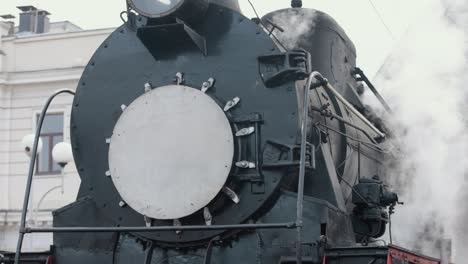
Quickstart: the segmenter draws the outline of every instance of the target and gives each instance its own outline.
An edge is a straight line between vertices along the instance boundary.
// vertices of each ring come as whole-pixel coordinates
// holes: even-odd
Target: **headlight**
[[[128,2],[132,8],[140,14],[149,17],[154,18],[163,17],[171,14],[175,12],[184,2],[184,0],[128,0]]]
[[[194,12],[199,13],[196,15],[203,15],[200,11],[205,12],[209,4],[209,0],[127,0],[130,7],[141,15],[146,17],[153,18],[160,18],[169,16],[174,15],[179,16],[182,14],[181,18],[188,17],[189,14]]]

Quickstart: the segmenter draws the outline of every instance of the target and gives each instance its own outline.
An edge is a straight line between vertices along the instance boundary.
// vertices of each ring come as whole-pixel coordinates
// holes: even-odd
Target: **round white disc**
[[[156,219],[177,219],[190,215],[206,206],[219,192],[227,180],[231,168],[234,153],[233,136],[230,124],[222,109],[208,96],[202,92],[191,87],[170,85],[155,89],[140,96],[125,109],[114,128],[109,150],[109,167],[113,182],[124,201],[132,208],[143,215]]]

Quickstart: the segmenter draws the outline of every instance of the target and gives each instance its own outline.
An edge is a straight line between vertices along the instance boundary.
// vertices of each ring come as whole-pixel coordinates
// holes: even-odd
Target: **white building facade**
[[[34,28],[29,31],[19,32],[23,20],[20,16],[20,27],[12,28],[12,23],[0,22],[0,251],[12,251],[16,247],[22,206],[30,158],[25,153],[21,143],[24,136],[34,133],[38,116],[48,97],[58,89],[75,89],[85,66],[96,49],[114,29],[84,30],[69,22],[48,23],[44,32],[36,33]],[[32,226],[52,226],[52,211],[74,201],[80,184],[80,180],[73,163],[69,163],[63,170],[52,160],[51,151],[54,145],[62,141],[69,142],[69,129],[71,105],[73,98],[69,95],[59,95],[51,105],[44,124],[42,135],[43,148],[39,155],[33,182],[31,205],[28,215],[28,224]],[[48,234],[25,235],[24,251],[36,251],[47,250],[52,241],[52,235]],[[29,12],[38,10],[29,8]]]

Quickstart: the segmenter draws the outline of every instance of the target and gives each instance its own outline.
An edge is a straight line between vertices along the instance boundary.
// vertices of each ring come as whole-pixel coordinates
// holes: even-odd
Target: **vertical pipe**
[[[30,161],[29,169],[26,187],[24,197],[20,225],[19,236],[16,250],[14,263],[19,264],[20,259],[20,255],[23,243],[25,232],[26,219],[27,209],[29,206],[29,202],[35,165],[37,155],[38,143],[43,123],[48,109],[53,99],[58,95],[64,93],[68,93],[74,95],[75,93],[70,90],[59,90],[52,94],[48,99],[45,105],[42,110],[37,126],[35,133],[34,144],[33,143],[32,155]]]
[[[360,184],[361,180],[361,144],[359,141],[358,146],[358,181]]]
[[[309,90],[311,86],[314,74],[313,72],[308,78],[307,83],[304,87],[302,109],[301,134],[300,164],[299,173],[298,185],[297,198],[297,213],[296,226],[297,224],[296,255],[297,263],[302,264],[302,240],[303,218],[303,203],[304,191],[305,169],[306,150],[307,144],[307,125],[309,109],[308,105],[309,99]]]

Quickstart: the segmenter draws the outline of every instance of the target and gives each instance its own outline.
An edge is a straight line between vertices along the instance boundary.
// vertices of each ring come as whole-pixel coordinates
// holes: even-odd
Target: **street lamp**
[[[72,150],[70,143],[64,142],[62,142],[55,145],[52,151],[52,156],[54,161],[59,164],[63,169],[68,163],[73,161],[73,157]]]
[[[21,143],[22,147],[25,152],[25,154],[29,156],[30,158],[32,155],[32,153],[35,136],[34,134],[29,134],[25,136],[24,136]],[[41,152],[43,143],[42,142],[41,138],[39,138],[38,142],[37,153],[35,154],[39,154]]]
[[[73,161],[72,149],[70,144],[66,142],[63,142],[56,144],[52,150],[52,157],[55,162],[59,164],[62,170],[61,180],[61,184],[53,187],[43,194],[38,203],[35,210],[33,212],[33,222],[35,222],[34,218],[38,213],[42,203],[49,194],[55,190],[60,189],[62,194],[64,194],[64,171],[63,173],[64,168],[69,162]]]
[[[73,161],[73,156],[72,151],[71,144],[66,142],[61,142],[57,144],[56,144],[52,150],[52,157],[55,162],[60,165],[61,169],[62,169],[61,182],[61,189],[62,195],[64,192],[64,169],[65,167],[68,163]]]

